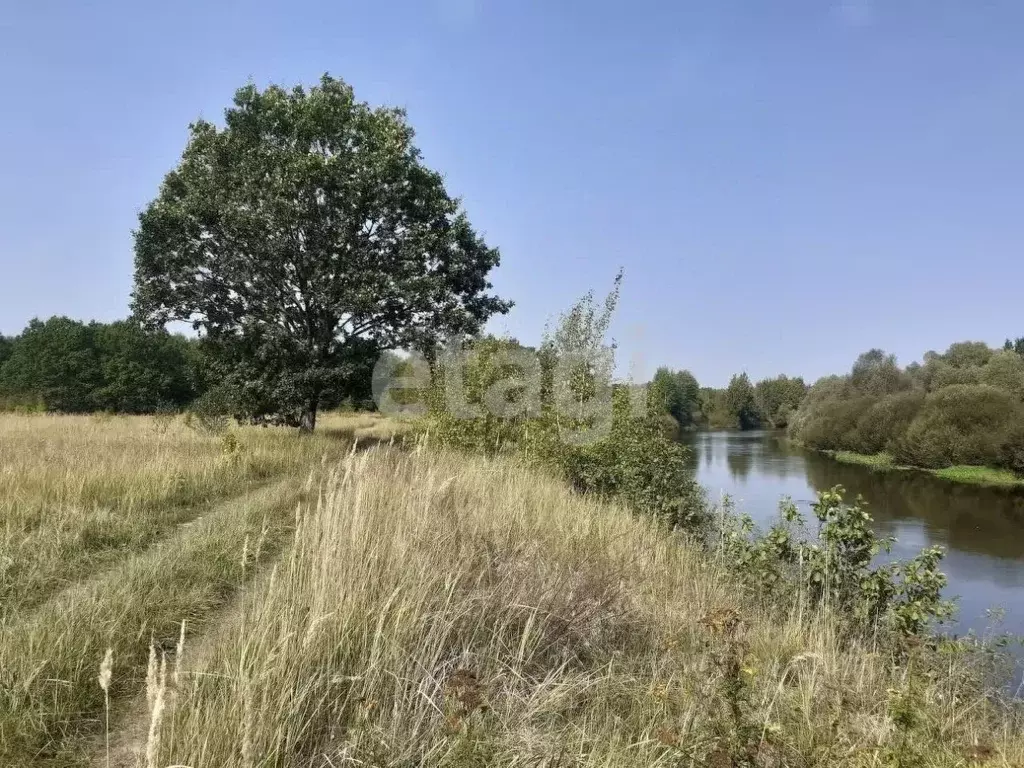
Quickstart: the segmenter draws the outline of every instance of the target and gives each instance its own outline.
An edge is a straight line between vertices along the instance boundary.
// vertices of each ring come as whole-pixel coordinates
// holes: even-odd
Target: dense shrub
[[[558,473],[580,492],[619,498],[636,512],[658,519],[673,527],[696,529],[704,523],[704,493],[691,477],[687,449],[666,433],[664,390],[658,387],[648,403],[646,389],[612,384],[613,349],[602,345],[618,296],[619,279],[601,307],[590,293],[561,318],[561,322],[536,351],[509,339],[483,338],[470,343],[459,354],[442,356],[433,373],[428,394],[429,416],[421,425],[431,441],[462,450],[490,453],[515,453]]]
[[[979,367],[985,365],[993,355],[994,351],[985,342],[970,341],[966,342],[958,342],[951,345],[942,357],[947,362],[954,367],[963,368]]]
[[[889,449],[893,441],[902,437],[907,428],[918,412],[925,398],[925,393],[920,390],[909,390],[888,395],[871,405],[858,420],[852,447],[860,453],[875,454]]]
[[[784,375],[759,381],[755,387],[755,395],[762,422],[766,426],[777,428],[785,428],[788,424],[791,417],[803,400],[807,393],[807,388],[802,378],[790,378]]]
[[[193,400],[199,391],[193,344],[183,337],[171,335],[164,331],[145,331],[138,324],[128,321],[120,321],[108,324],[91,324],[99,363],[101,384],[93,394],[96,407],[106,410],[123,413],[149,413],[164,409],[180,408]]]
[[[1024,359],[1012,345],[999,352],[978,341],[955,343],[944,353],[927,352],[922,361],[900,370],[894,358],[877,349],[860,356],[849,375],[828,377],[816,383],[790,420],[790,435],[813,449],[852,451],[867,454],[889,452],[900,463],[932,469],[965,464],[1003,467],[1024,473]]]
[[[1009,393],[1018,399],[1024,401],[1024,359],[1015,352],[1001,351],[994,354],[980,371],[980,377],[981,383],[990,385]]]
[[[611,419],[605,434],[598,432],[593,439],[576,440],[588,426],[556,412],[546,395],[540,412],[525,411],[517,415],[497,414],[485,408],[471,417],[454,413],[446,407],[443,392],[430,394],[431,413],[420,425],[427,438],[435,444],[464,451],[490,454],[505,453],[518,455],[563,477],[576,491],[624,501],[633,511],[661,520],[672,527],[698,531],[706,521],[704,493],[691,477],[688,449],[667,433],[663,414],[634,408],[629,387],[614,387]],[[488,354],[494,347],[494,340],[483,340],[484,354],[470,354],[471,363],[462,372],[470,377],[464,388],[474,406],[485,382],[498,383],[501,371],[486,366],[487,361],[497,361],[500,356]],[[442,386],[438,377],[434,387]]]
[[[1010,425],[1003,443],[999,463],[1003,467],[1024,476],[1024,422],[1019,422]]]
[[[987,385],[954,385],[929,394],[902,439],[895,441],[893,455],[899,462],[925,467],[940,467],[963,464],[999,466],[1005,462],[1004,450],[1010,436],[1019,425],[1024,424],[1024,406],[1009,393]]]
[[[65,317],[53,317],[46,321],[33,320],[13,344],[8,358],[0,370],[0,394],[9,402],[20,404],[40,403],[50,410],[69,412],[85,412],[97,408],[96,392],[102,385],[102,373],[93,331],[89,326]]]
[[[0,369],[11,353],[13,348],[13,339],[12,339],[0,334]]]
[[[975,385],[981,383],[981,369],[974,367],[956,367],[940,361],[935,364],[930,381],[930,391],[936,391],[952,386]]]
[[[805,417],[796,424],[795,436],[807,446],[816,450],[852,450],[858,443],[858,425],[865,414],[877,401],[873,396],[860,395],[851,399],[841,400],[827,400],[818,404],[806,413]]]
[[[850,385],[858,394],[879,397],[908,389],[913,385],[912,378],[898,367],[895,356],[886,354],[883,350],[874,349],[859,356],[852,368],[849,378]]]
[[[706,521],[703,490],[693,480],[688,461],[688,449],[664,434],[660,420],[654,415],[639,415],[632,412],[628,392],[622,389],[616,391],[614,407],[615,412],[610,433],[603,439],[581,445],[560,442],[545,454],[551,464],[559,470],[574,487],[583,492],[619,498],[636,512],[654,517],[675,528],[699,530]]]

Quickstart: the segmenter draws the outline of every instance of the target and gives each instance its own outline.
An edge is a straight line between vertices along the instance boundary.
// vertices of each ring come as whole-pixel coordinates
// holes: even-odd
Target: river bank
[[[808,519],[813,519],[810,505],[819,493],[840,484],[849,499],[864,498],[877,535],[896,539],[889,557],[906,561],[924,548],[938,546],[947,552],[941,568],[949,579],[944,595],[957,601],[958,617],[947,629],[954,634],[990,637],[1004,633],[1024,638],[1024,536],[1024,494],[1018,489],[947,481],[928,472],[878,470],[866,464],[840,461],[819,452],[801,449],[777,431],[724,431],[693,434],[688,441],[695,480],[706,488],[712,501],[727,495],[738,512],[750,515],[762,531],[777,523],[779,499],[788,496]]]
[[[823,454],[839,462],[863,466],[880,471],[904,471],[926,473],[951,482],[995,488],[1024,488],[1024,479],[1008,470],[982,466],[960,465],[937,469],[909,466],[896,463],[891,455],[884,453],[870,455],[847,451],[819,451]]]

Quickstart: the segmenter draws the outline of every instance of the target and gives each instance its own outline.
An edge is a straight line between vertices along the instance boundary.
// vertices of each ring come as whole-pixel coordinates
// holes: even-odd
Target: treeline
[[[762,380],[754,386],[746,373],[734,375],[727,388],[719,389],[701,386],[690,371],[673,371],[667,368],[659,368],[650,384],[651,397],[659,401],[670,429],[689,430],[706,428],[735,429],[785,428],[805,397],[808,389],[802,378],[793,378],[783,375]]]
[[[971,465],[1005,468],[1024,473],[1024,339],[1009,341],[998,351],[981,342],[954,343],[945,353],[927,352],[922,361],[900,368],[894,356],[877,349],[860,355],[848,375],[825,377],[814,384],[789,426],[791,437],[816,450],[850,451],[865,454],[887,453],[899,464],[929,468]]]
[[[84,322],[56,315],[46,320],[33,319],[17,337],[0,336],[0,410],[72,413],[105,412],[121,414],[146,414],[193,409],[200,413],[233,415],[240,419],[294,425],[295,415],[283,412],[274,398],[265,396],[256,376],[239,377],[237,362],[225,352],[225,344],[144,327],[132,319],[109,322]],[[373,344],[353,345],[345,375],[339,376],[335,387],[323,387],[323,407],[334,408],[350,403],[359,408],[372,408],[371,373],[379,352]],[[277,374],[266,362],[262,370]]]
[[[44,321],[35,319],[16,337],[0,337],[0,407],[75,413],[98,411],[125,413],[150,413],[171,409],[180,409],[195,401],[205,389],[198,341],[163,331],[149,331],[129,320],[84,323],[59,315]]]

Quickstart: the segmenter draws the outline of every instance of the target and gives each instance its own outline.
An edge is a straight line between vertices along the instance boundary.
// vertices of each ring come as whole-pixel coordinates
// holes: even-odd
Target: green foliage
[[[807,393],[807,386],[802,378],[790,378],[784,375],[774,378],[770,378],[759,381],[755,387],[755,398],[761,421],[767,426],[778,428],[786,428],[792,415],[799,407]]]
[[[734,416],[729,410],[726,398],[726,390],[706,387],[700,389],[700,399],[703,424],[712,429],[727,429],[736,427]]]
[[[157,331],[146,331],[138,324],[127,320],[106,324],[95,323],[91,325],[100,364],[102,384],[94,393],[95,407],[121,413],[151,413],[159,410],[180,408],[195,399],[199,387],[194,350],[195,344],[180,336],[174,336],[161,329]]]
[[[875,349],[860,356],[848,376],[826,378],[813,385],[788,427],[791,436],[809,447],[820,450],[853,452],[870,455],[887,452],[897,465],[937,469],[968,465],[1024,471],[1024,357],[1016,353],[1016,343],[1007,341],[1003,351],[995,351],[979,341],[952,344],[945,353],[927,352],[922,361],[901,370],[892,356]]]
[[[925,399],[925,392],[915,389],[886,395],[872,404],[859,419],[856,426],[856,433],[850,442],[858,452],[866,454],[876,454],[891,449],[893,441],[903,436],[907,428],[920,409]]]
[[[754,389],[747,374],[743,373],[732,377],[725,393],[725,402],[727,410],[737,427],[743,430],[756,429],[761,426],[761,416],[757,406]]]
[[[10,402],[23,404],[40,403],[50,410],[68,412],[87,412],[97,407],[96,393],[102,384],[101,364],[95,342],[93,329],[80,322],[64,317],[53,317],[46,321],[32,320],[20,336],[15,339],[8,358],[0,371],[0,395]]]
[[[675,371],[662,367],[657,370],[650,386],[649,393],[650,399],[657,404],[658,409],[670,415],[680,430],[691,430],[697,426],[701,417],[700,387],[695,377],[688,371]]]
[[[952,365],[942,360],[938,360],[932,365],[929,391],[934,391],[953,386],[977,385],[981,380],[981,369],[977,367],[960,367]]]
[[[801,441],[809,447],[818,450],[836,450],[851,449],[860,445],[858,426],[877,402],[874,397],[867,395],[856,395],[850,399],[835,400],[825,399],[817,403],[804,420],[796,421],[796,433]]]
[[[53,317],[46,321],[32,320],[21,335],[10,341],[8,359],[0,368],[0,399],[12,406],[67,412],[102,410],[123,413],[147,413],[180,408],[189,403],[201,389],[196,343],[163,331],[145,331],[137,324],[127,320],[107,324],[95,322],[86,324],[63,317]]]
[[[994,352],[985,342],[960,342],[952,344],[942,357],[949,364],[958,368],[971,368],[983,366],[987,363]]]
[[[1003,347],[1004,351],[1013,352],[1020,356],[1024,357],[1024,337],[1019,337],[1013,340],[1007,339],[1005,342]]]
[[[938,547],[927,548],[909,562],[876,565],[876,555],[890,548],[891,540],[877,538],[863,500],[845,504],[841,486],[820,493],[811,508],[818,523],[817,536],[809,536],[803,518],[791,501],[782,502],[780,521],[764,534],[756,534],[752,520],[725,514],[719,547],[744,584],[763,600],[791,605],[794,600],[806,601],[810,607],[826,606],[845,620],[851,633],[870,633],[881,627],[905,636],[919,636],[952,615],[953,605],[940,597],[947,580],[938,568],[944,552]]]
[[[13,350],[13,346],[14,340],[1,334],[0,335],[0,369],[10,356]]]
[[[429,406],[430,417],[427,423],[431,439],[450,447],[488,455],[540,445],[542,425],[533,422],[540,416],[539,403],[528,400],[528,384],[539,388],[539,381],[530,378],[539,371],[524,370],[522,353],[536,361],[534,351],[523,347],[514,339],[487,336],[461,345],[457,353],[443,356],[434,372],[430,390],[426,392],[408,391],[396,394],[402,404],[422,403]],[[401,370],[409,364],[403,362],[395,373],[408,376],[412,372]]]
[[[563,443],[554,454],[548,454],[577,490],[611,498],[620,498],[636,512],[654,517],[672,527],[697,530],[705,523],[703,493],[692,478],[688,463],[689,451],[676,441],[664,435],[655,419],[649,416],[632,414],[629,392],[624,388],[617,388],[615,394],[615,413],[610,434],[605,439],[579,446]]]
[[[898,367],[895,356],[889,355],[878,349],[874,349],[859,356],[852,368],[849,380],[854,390],[860,394],[878,397],[910,388],[912,384],[910,377]]]
[[[506,311],[511,304],[486,293],[488,273],[500,256],[475,233],[458,201],[446,192],[441,175],[423,165],[405,114],[400,109],[376,108],[355,100],[351,87],[326,75],[313,89],[246,86],[238,90],[222,129],[202,119],[194,123],[180,165],[166,176],[157,199],[142,212],[135,236],[135,313],[154,325],[180,319],[204,331],[208,348],[217,355],[238,409],[245,412],[298,414],[301,426],[311,430],[325,395],[335,396],[363,363],[366,349],[412,348],[432,349],[442,335],[474,334],[492,314]]]
[[[614,350],[602,344],[616,306],[621,274],[609,296],[599,305],[591,292],[575,305],[536,351],[521,346],[513,340],[488,337],[466,344],[456,364],[450,357],[441,357],[427,398],[431,413],[422,427],[432,441],[462,450],[490,453],[516,453],[563,476],[578,491],[622,500],[636,513],[651,516],[675,528],[698,529],[704,522],[705,500],[689,469],[687,449],[665,433],[662,417],[663,400],[640,403],[648,388],[613,384]]]
[[[987,385],[953,385],[929,394],[917,415],[908,427],[904,436],[893,443],[894,458],[901,463],[924,467],[936,468],[954,465],[1000,465],[1006,444],[1015,428],[1024,423],[1024,406],[1009,393]]]
[[[1024,401],[1024,357],[1014,352],[1000,351],[992,355],[980,371],[980,382],[1007,392],[1014,396],[1019,400]]]

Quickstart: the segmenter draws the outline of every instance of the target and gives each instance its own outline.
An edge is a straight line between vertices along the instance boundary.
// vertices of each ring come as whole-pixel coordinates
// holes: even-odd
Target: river
[[[785,440],[781,433],[768,431],[691,433],[684,440],[691,448],[696,478],[708,491],[712,501],[724,494],[732,496],[738,512],[746,513],[763,525],[776,518],[780,499],[787,496],[797,503],[807,520],[814,522],[809,505],[818,492],[842,484],[850,500],[859,495],[867,502],[879,535],[897,537],[892,556],[906,560],[927,545],[940,545],[947,550],[942,569],[949,579],[945,595],[958,598],[958,618],[949,630],[960,634],[971,629],[982,635],[1000,631],[1024,636],[1024,493],[956,484],[919,472],[876,472],[864,467],[839,463],[825,456],[797,448]],[[1006,613],[1002,619],[993,619],[992,609]]]

